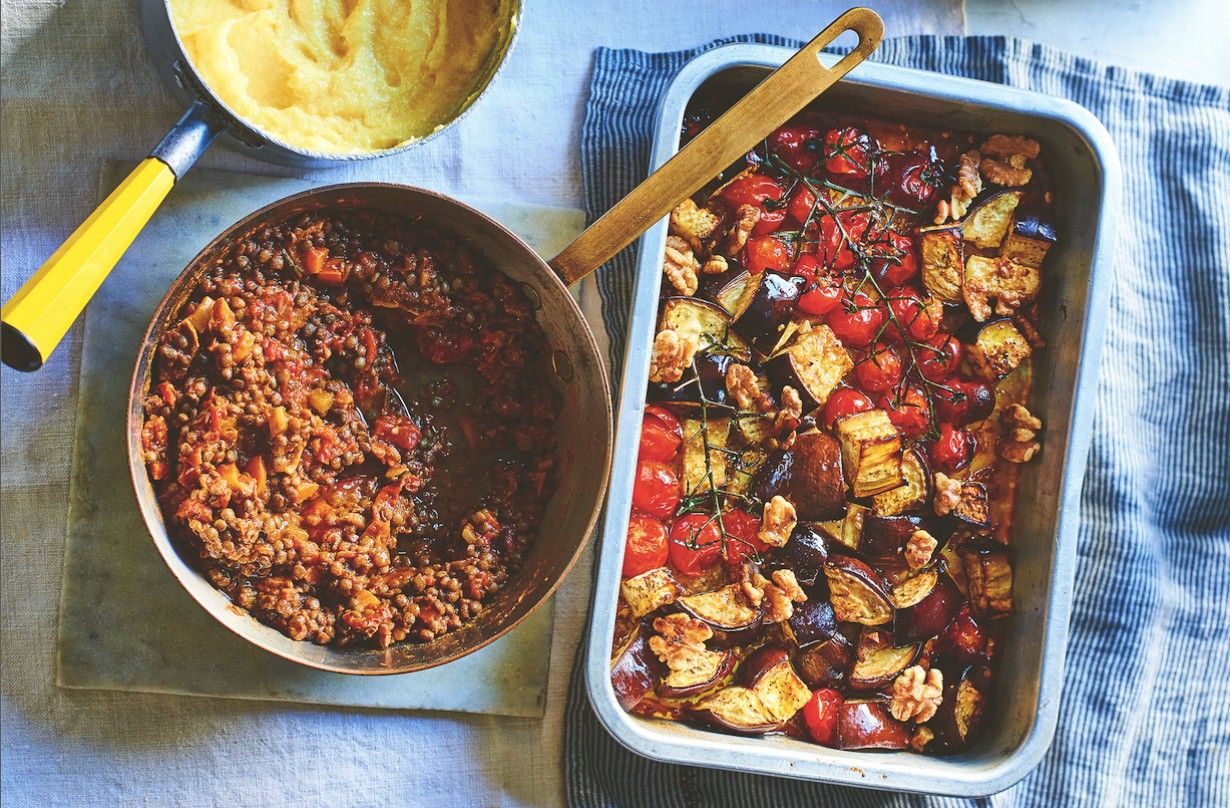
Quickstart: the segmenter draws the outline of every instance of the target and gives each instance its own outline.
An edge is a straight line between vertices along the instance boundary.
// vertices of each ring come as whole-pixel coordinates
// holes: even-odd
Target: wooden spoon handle
[[[724,168],[734,162],[876,50],[883,36],[883,22],[875,12],[862,7],[847,11],[691,141],[603,215],[549,263],[568,285],[596,270]],[[820,51],[848,29],[859,36],[858,45],[830,69],[819,62]]]

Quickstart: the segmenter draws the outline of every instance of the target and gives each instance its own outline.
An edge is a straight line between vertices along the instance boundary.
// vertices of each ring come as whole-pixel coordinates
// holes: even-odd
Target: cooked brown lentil
[[[551,487],[555,421],[560,404],[549,373],[550,350],[519,287],[481,262],[464,244],[413,221],[363,210],[308,214],[252,233],[222,251],[178,312],[180,320],[161,337],[142,429],[145,460],[172,535],[215,585],[257,618],[297,640],[339,645],[429,641],[473,619],[516,568],[540,521]]]

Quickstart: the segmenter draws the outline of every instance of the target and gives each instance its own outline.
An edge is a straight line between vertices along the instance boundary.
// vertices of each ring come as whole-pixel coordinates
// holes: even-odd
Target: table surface
[[[546,718],[535,720],[444,714],[399,714],[122,693],[59,691],[53,685],[56,623],[80,339],[77,328],[44,369],[33,377],[3,369],[3,416],[0,422],[0,623],[4,628],[0,651],[0,785],[6,805],[44,804],[203,805],[276,804],[293,793],[296,804],[421,804],[433,797],[451,797],[454,805],[555,805],[561,803],[561,715],[568,675],[585,616],[588,581],[583,570],[569,578],[559,596]],[[0,0],[3,15],[0,149],[4,163],[0,178],[0,284],[6,299],[88,210],[102,158],[138,159],[179,114],[145,58],[134,3],[111,0]],[[541,204],[580,205],[581,191],[577,145],[593,48],[600,45],[666,50],[696,45],[718,36],[757,30],[805,38],[849,3],[781,2],[780,12],[766,19],[762,4],[717,0],[705,4],[652,0],[589,4],[581,16],[564,0],[528,0],[522,35],[498,83],[469,118],[445,137],[399,158],[308,176],[323,182],[384,177],[474,196],[503,196]],[[1072,0],[969,0],[964,16],[960,1],[930,2],[876,2],[894,32],[1009,34],[1059,46],[1098,60],[1204,82],[1230,83],[1230,50],[1223,41],[1230,19],[1224,0],[1184,0],[1160,5],[1128,0],[1086,4]],[[207,166],[268,172],[276,170],[217,149],[202,161]],[[502,155],[532,154],[533,161],[511,165]]]

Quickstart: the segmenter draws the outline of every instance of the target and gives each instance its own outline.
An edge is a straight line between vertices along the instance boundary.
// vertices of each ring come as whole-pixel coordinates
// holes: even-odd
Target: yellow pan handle
[[[153,215],[177,181],[222,128],[207,108],[197,103],[149,156],[143,160],[75,231],[0,310],[3,323],[0,350],[4,364],[25,371],[37,370],[47,359],[113,268]]]
[[[146,157],[2,308],[5,363],[9,364],[9,354],[20,346],[9,344],[23,339],[36,355],[26,356],[18,369],[33,370],[42,365],[77,318],[103,281],[152,216],[174,185],[176,178],[170,167],[155,157]]]

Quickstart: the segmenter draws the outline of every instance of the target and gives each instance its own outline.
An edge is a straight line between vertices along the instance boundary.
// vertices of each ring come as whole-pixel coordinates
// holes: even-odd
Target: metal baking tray
[[[624,544],[662,272],[660,268],[667,228],[665,219],[642,237],[616,425],[616,445],[586,652],[586,688],[597,715],[614,737],[630,750],[656,760],[888,790],[977,797],[999,792],[1020,780],[1037,765],[1052,741],[1059,714],[1076,555],[1079,499],[1089,445],[1104,320],[1107,311],[1116,227],[1122,192],[1120,164],[1108,132],[1090,112],[1069,101],[990,83],[866,62],[828,92],[818,103],[874,116],[986,133],[1021,133],[1041,141],[1054,180],[1060,244],[1051,251],[1040,308],[1043,331],[1049,345],[1035,361],[1031,408],[1045,420],[1040,459],[1021,468],[1014,541],[1016,614],[1007,619],[987,725],[980,740],[961,755],[941,758],[909,752],[839,751],[782,736],[739,737],[628,714],[619,707],[608,676]],[[785,47],[739,44],[714,49],[694,59],[675,77],[659,107],[649,169],[657,168],[677,150],[681,122],[689,99],[703,87],[736,98],[794,53]]]

